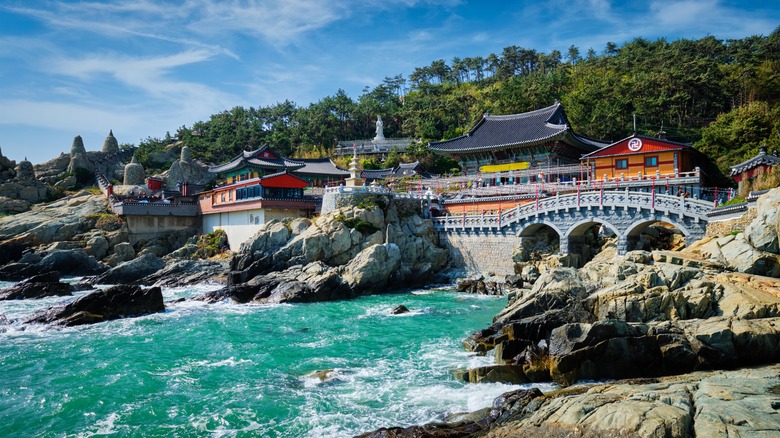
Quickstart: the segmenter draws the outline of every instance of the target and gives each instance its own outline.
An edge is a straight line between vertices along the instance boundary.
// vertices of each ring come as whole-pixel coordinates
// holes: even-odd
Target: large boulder
[[[61,307],[54,307],[44,311],[36,313],[23,322],[30,323],[51,324],[71,326],[95,323],[110,320],[165,311],[162,294],[159,286],[145,289],[138,286],[126,285],[120,285],[103,290],[95,291]]]
[[[397,245],[393,244],[375,245],[368,248],[361,252],[349,263],[344,268],[342,276],[344,282],[353,290],[359,292],[369,292],[375,290],[381,290],[385,289],[391,276],[400,266],[401,254]]]

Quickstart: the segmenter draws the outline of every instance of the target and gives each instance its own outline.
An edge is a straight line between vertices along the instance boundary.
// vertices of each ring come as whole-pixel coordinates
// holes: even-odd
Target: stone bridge
[[[443,242],[449,244],[452,250],[463,258],[464,267],[469,271],[491,272],[504,275],[513,273],[512,254],[517,246],[528,246],[536,241],[542,229],[546,227],[555,231],[560,239],[560,254],[580,253],[587,231],[594,226],[603,226],[616,234],[618,254],[625,254],[638,240],[642,232],[653,223],[662,222],[672,225],[684,233],[687,245],[704,237],[708,220],[707,213],[714,208],[713,202],[649,192],[630,191],[626,189],[610,191],[592,191],[579,193],[561,194],[536,200],[496,214],[450,216],[434,218],[433,223]]]

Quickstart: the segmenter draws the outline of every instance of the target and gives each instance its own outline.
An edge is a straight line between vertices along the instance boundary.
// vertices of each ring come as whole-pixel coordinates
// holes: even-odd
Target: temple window
[[[628,160],[626,159],[616,159],[615,162],[615,168],[618,169],[627,169],[628,167]]]
[[[647,156],[649,157],[645,157],[645,167],[657,167],[658,165],[658,157],[656,156]]]

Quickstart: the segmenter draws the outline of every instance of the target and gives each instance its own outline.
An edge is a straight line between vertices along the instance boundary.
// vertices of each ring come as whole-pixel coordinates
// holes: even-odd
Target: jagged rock
[[[15,170],[16,176],[16,180],[21,181],[35,181],[36,178],[33,166],[31,162],[25,159],[19,163]]]
[[[178,260],[167,263],[163,268],[156,272],[141,279],[143,284],[165,287],[183,286],[196,284],[213,283],[223,284],[227,281],[225,277],[226,269],[225,264],[213,261],[205,260]]]
[[[214,302],[230,299],[239,303],[244,303],[252,301],[262,303],[310,302],[329,301],[350,298],[357,296],[342,280],[337,269],[329,267],[321,262],[315,262],[305,266],[294,266],[283,271],[277,271],[264,275],[256,276],[246,283],[229,285],[225,288],[205,294],[197,299],[209,302]]]
[[[138,286],[126,285],[120,285],[103,290],[99,290],[81,297],[62,307],[55,307],[35,314],[23,322],[29,323],[52,324],[71,326],[94,323],[126,317],[137,316],[164,311],[164,305],[161,291],[159,287],[144,289]]]
[[[485,295],[505,295],[504,287],[504,283],[497,279],[489,280],[481,276],[477,277],[472,277],[464,279],[459,279],[456,284],[456,290],[460,292],[464,292]]]
[[[343,281],[354,291],[363,292],[380,289],[381,290],[386,288],[391,275],[400,265],[401,256],[399,247],[394,244],[388,244],[386,245],[374,245],[362,251],[349,263],[344,268],[342,275]]]
[[[67,283],[60,282],[60,275],[57,271],[43,274],[35,275],[19,283],[7,288],[0,290],[0,300],[32,299],[53,296],[72,296],[73,286]]]
[[[11,214],[24,212],[29,210],[30,204],[29,202],[21,199],[14,199],[4,196],[0,196],[0,213]]]
[[[189,183],[204,184],[214,177],[208,171],[208,167],[192,159],[188,146],[182,146],[179,160],[174,161],[165,176],[167,182],[166,187],[172,190],[180,188],[178,185],[185,182]]]
[[[82,191],[78,193],[48,204],[34,205],[30,211],[12,216],[0,217],[0,240],[4,241],[2,245],[17,245],[32,246],[51,243],[51,242],[72,240],[76,235],[89,231],[94,225],[94,216],[106,210],[107,206],[105,197],[98,195],[93,195],[86,191]]]
[[[70,275],[93,275],[106,269],[103,265],[81,248],[73,249],[56,249],[52,251],[45,251],[42,260],[35,264],[35,269],[39,272],[49,272],[54,271]]]
[[[392,315],[397,315],[402,314],[409,313],[409,309],[405,306],[403,305],[399,305],[391,309],[389,313]]]
[[[70,175],[55,183],[54,187],[61,190],[70,190],[76,187],[78,181],[75,175]]]
[[[290,221],[290,228],[291,238],[299,235],[302,233],[312,225],[312,221],[308,219],[304,218],[298,218]]]
[[[340,272],[349,288],[359,293],[373,287],[377,292],[385,289],[389,283],[411,286],[422,284],[442,270],[447,265],[448,255],[446,250],[438,247],[433,243],[436,239],[430,223],[410,213],[401,220],[394,204],[390,203],[384,209],[378,205],[369,208],[353,207],[332,211],[318,218],[312,223],[307,220],[295,220],[289,226],[270,221],[251,239],[243,244],[239,252],[231,261],[230,284],[245,282],[258,275],[274,271],[281,271],[292,266],[321,262],[329,266],[342,268]],[[373,260],[374,256],[380,257],[381,261]],[[376,246],[384,248],[380,252]]]
[[[152,254],[146,254],[142,256],[129,261],[124,262],[112,268],[91,280],[91,284],[131,284],[137,282],[142,282],[147,277],[164,268],[166,263],[158,257]]]

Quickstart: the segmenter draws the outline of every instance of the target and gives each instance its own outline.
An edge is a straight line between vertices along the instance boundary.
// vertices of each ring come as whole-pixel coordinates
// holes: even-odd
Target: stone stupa
[[[74,137],[70,153],[70,160],[66,172],[75,173],[77,168],[82,168],[92,171],[91,164],[87,156],[83,141],[80,135]]]
[[[124,169],[124,178],[123,185],[127,186],[134,185],[143,185],[145,182],[145,171],[142,165],[138,163],[135,155],[133,155],[131,162],[126,165]]]
[[[112,129],[104,141],[102,149],[102,152],[111,154],[119,152],[119,145],[117,139],[114,137]]]

